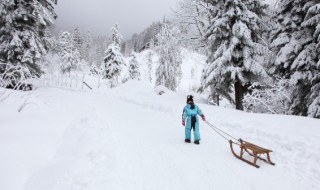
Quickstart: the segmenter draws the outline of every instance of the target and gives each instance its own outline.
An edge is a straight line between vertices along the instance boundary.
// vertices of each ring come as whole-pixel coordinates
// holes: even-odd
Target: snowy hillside
[[[181,125],[181,112],[187,95],[168,91],[162,96],[156,95],[154,88],[145,82],[131,82],[110,90],[101,90],[85,91],[56,88],[40,88],[32,92],[17,92],[0,88],[0,177],[0,190],[74,190],[159,189],[186,189],[263,190],[282,190],[286,189],[297,190],[305,189],[312,190],[319,190],[320,176],[320,168],[318,162],[320,158],[320,120],[301,117],[245,113],[231,109],[205,105],[201,99],[195,99],[210,122],[233,135],[272,149],[271,157],[277,166],[272,166],[259,161],[260,169],[255,168],[235,158],[230,151],[228,142],[215,133],[201,121],[200,128],[202,139],[200,146],[184,143],[184,129]]]

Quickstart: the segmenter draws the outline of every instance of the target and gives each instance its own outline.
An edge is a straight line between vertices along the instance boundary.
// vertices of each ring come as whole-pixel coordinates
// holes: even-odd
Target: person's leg
[[[195,142],[196,141],[200,141],[201,139],[199,129],[199,124],[200,123],[196,122],[194,133]]]
[[[190,142],[191,138],[191,126],[190,122],[187,121],[185,129],[185,140],[189,140]]]

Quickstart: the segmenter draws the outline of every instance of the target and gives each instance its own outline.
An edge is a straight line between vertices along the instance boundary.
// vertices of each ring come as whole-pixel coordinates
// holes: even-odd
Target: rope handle
[[[216,127],[208,121],[206,119],[205,123],[210,127],[218,134],[223,138],[229,142],[231,140],[226,137],[227,136],[228,136],[235,140],[236,142],[240,142],[240,140],[236,138],[222,130],[217,127]],[[234,144],[239,144],[237,143],[236,143],[232,141]],[[226,135],[223,135],[224,133]],[[223,134],[221,134],[222,132]]]

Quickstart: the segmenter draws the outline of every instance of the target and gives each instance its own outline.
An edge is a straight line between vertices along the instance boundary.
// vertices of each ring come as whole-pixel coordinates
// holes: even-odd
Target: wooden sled
[[[240,155],[237,155],[234,150],[233,148],[233,144],[239,144],[237,143],[236,143],[231,140],[229,141],[231,150],[234,156],[239,159],[257,168],[261,167],[256,164],[256,163],[258,159],[259,159],[269,164],[274,165],[276,164],[271,161],[269,153],[273,151],[268,149],[267,149],[248,142],[241,139],[239,139],[240,145],[239,143],[240,149]],[[253,162],[250,161],[243,158],[244,151],[245,152],[246,152],[250,155],[254,157],[254,158]],[[260,156],[264,154],[266,154],[267,158],[268,159],[261,158]]]

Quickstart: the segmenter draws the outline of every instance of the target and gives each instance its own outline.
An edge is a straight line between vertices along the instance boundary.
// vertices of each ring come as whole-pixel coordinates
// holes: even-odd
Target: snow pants
[[[185,130],[185,139],[191,139],[191,132],[193,129],[194,133],[194,140],[201,140],[200,136],[199,127],[199,123],[198,116],[196,115],[192,116],[188,116],[187,118]]]

